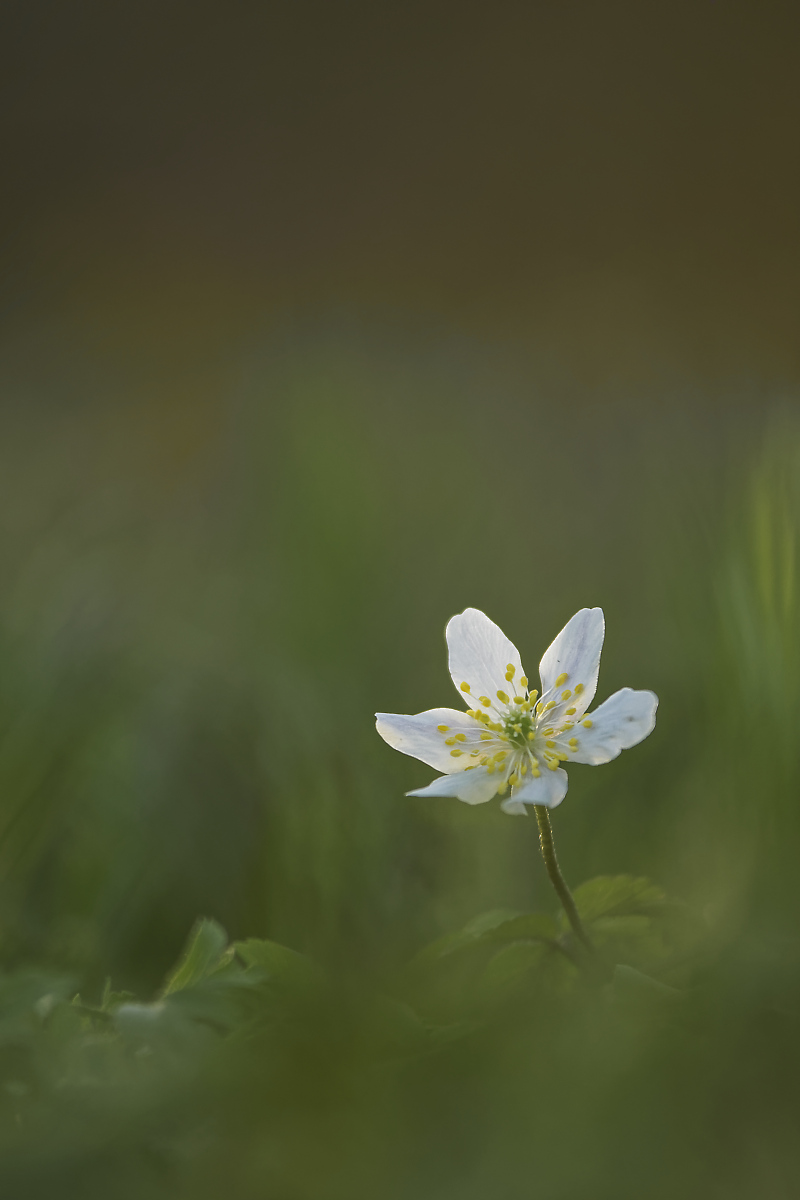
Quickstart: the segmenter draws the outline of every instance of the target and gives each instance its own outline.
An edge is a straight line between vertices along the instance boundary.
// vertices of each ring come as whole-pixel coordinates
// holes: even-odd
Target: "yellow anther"
[[[521,696],[514,696],[514,703],[524,707],[526,703],[525,698]]]
[[[482,696],[479,698],[481,704],[485,707],[489,707],[491,703],[490,699],[486,696]]]
[[[543,730],[544,737],[552,736],[555,731],[553,728],[547,728]]]
[[[470,685],[465,681],[461,683],[460,687],[463,692],[468,693],[470,692]]]
[[[520,775],[525,776],[527,772],[528,768],[527,762],[523,761],[520,766]]]
[[[455,749],[450,751],[450,753],[452,757],[457,757],[462,756],[463,752],[459,749]]]
[[[443,732],[447,732],[449,729],[449,727],[445,725],[438,725],[437,727],[438,731]]]
[[[480,740],[493,740],[491,734],[486,732],[485,732],[480,735]]]
[[[532,707],[531,703],[527,700],[523,700],[521,706],[526,713],[530,711]]]
[[[527,736],[527,740],[532,742],[535,738],[535,734],[532,730]]]
[[[579,684],[574,687],[574,692],[576,696],[581,694],[584,690],[584,684]]]
[[[495,763],[490,761],[487,767],[487,774],[494,774],[496,769]]]
[[[563,727],[563,731],[568,731],[574,728],[574,722],[566,722]]]
[[[577,738],[573,738],[569,740],[569,744],[573,749],[577,749],[579,744]]]
[[[575,714],[577,710],[576,707],[571,707],[564,711],[566,715],[570,716]]]
[[[555,742],[551,740],[547,740],[545,744],[547,748],[551,750],[555,748]]]
[[[532,769],[532,774],[534,778],[539,778],[541,773],[537,767],[536,767]]]
[[[501,762],[508,756],[508,751],[502,750],[493,755],[496,762]]]
[[[562,693],[561,698],[562,701],[568,701],[571,695],[571,691],[568,689]]]
[[[558,770],[559,760],[557,759],[554,760],[547,763],[548,768],[552,771]]]
[[[584,728],[591,728],[593,724],[592,720],[587,719],[581,722]]]
[[[508,781],[511,786],[515,786],[518,782],[518,777],[516,773],[512,773],[509,777]]]
[[[513,675],[509,673],[506,673],[505,677],[506,681],[511,682],[513,681]]]
[[[459,733],[455,735],[455,739],[462,742],[466,740],[466,735],[462,733]]]
[[[452,737],[445,739],[445,745],[446,745],[450,746],[455,745],[456,739],[455,737]]]
[[[487,765],[489,761],[489,758],[485,755],[480,758],[480,765]]]
[[[503,726],[499,723],[495,722],[489,722],[489,728],[499,733],[503,731]]]
[[[514,731],[518,734],[522,732],[522,728],[520,724],[515,724],[513,727]]]
[[[553,700],[549,700],[546,704],[543,711],[548,711],[556,706],[556,702]]]
[[[515,671],[515,666],[509,663],[506,667],[506,672],[513,678]]]
[[[520,678],[520,685],[523,689],[527,687],[528,681],[526,676],[522,675]]]
[[[508,785],[506,781],[503,781],[498,787],[498,794],[502,795],[506,792]]]
[[[509,699],[508,695],[504,692],[499,690],[496,694],[498,699],[505,704],[509,704]]]
[[[555,682],[555,687],[561,687],[567,680],[569,676],[567,672],[562,672],[557,678]]]
[[[545,708],[544,704],[541,701],[536,707],[536,712],[537,716],[541,716]]]

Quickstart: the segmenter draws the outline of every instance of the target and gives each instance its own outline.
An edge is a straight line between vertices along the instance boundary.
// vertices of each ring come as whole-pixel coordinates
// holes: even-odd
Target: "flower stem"
[[[559,898],[576,937],[589,952],[594,952],[594,948],[583,926],[573,897],[561,873],[555,850],[551,824],[547,807],[540,805],[534,805],[539,830],[541,851],[550,881]]]

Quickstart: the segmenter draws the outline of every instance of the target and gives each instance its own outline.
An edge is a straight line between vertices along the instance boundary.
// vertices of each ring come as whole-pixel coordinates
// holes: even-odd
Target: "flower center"
[[[528,736],[535,732],[535,726],[530,713],[518,707],[514,707],[507,710],[503,717],[503,730],[509,741],[518,748],[527,748],[532,739]]]

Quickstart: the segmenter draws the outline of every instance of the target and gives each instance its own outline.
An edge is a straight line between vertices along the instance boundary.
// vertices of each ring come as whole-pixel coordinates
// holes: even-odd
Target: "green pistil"
[[[526,747],[528,743],[528,735],[534,728],[530,715],[518,708],[509,711],[504,719],[504,731],[510,742],[520,747]]]

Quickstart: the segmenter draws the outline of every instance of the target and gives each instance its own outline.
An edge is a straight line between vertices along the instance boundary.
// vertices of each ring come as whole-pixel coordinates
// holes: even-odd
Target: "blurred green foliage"
[[[760,421],[676,387],[659,403],[539,387],[528,363],[451,342],[365,338],[339,331],[278,339],[249,354],[222,407],[164,411],[123,397],[70,361],[71,386],[86,398],[60,397],[57,373],[1,414],[0,883],[3,976],[0,980],[0,1182],[4,1196],[365,1198],[698,1196],[788,1198],[798,1193],[796,1078],[800,1048],[798,903],[800,655],[796,577],[800,531],[800,429],[788,409]],[[659,724],[649,741],[599,771],[577,767],[553,824],[563,867],[575,894],[608,971],[585,980],[539,862],[535,821],[403,795],[432,772],[388,749],[374,733],[373,711],[412,712],[452,701],[442,633],[447,617],[471,604],[486,610],[518,645],[530,675],[552,636],[580,606],[603,606],[609,627],[598,698],[626,684],[659,693]]]

